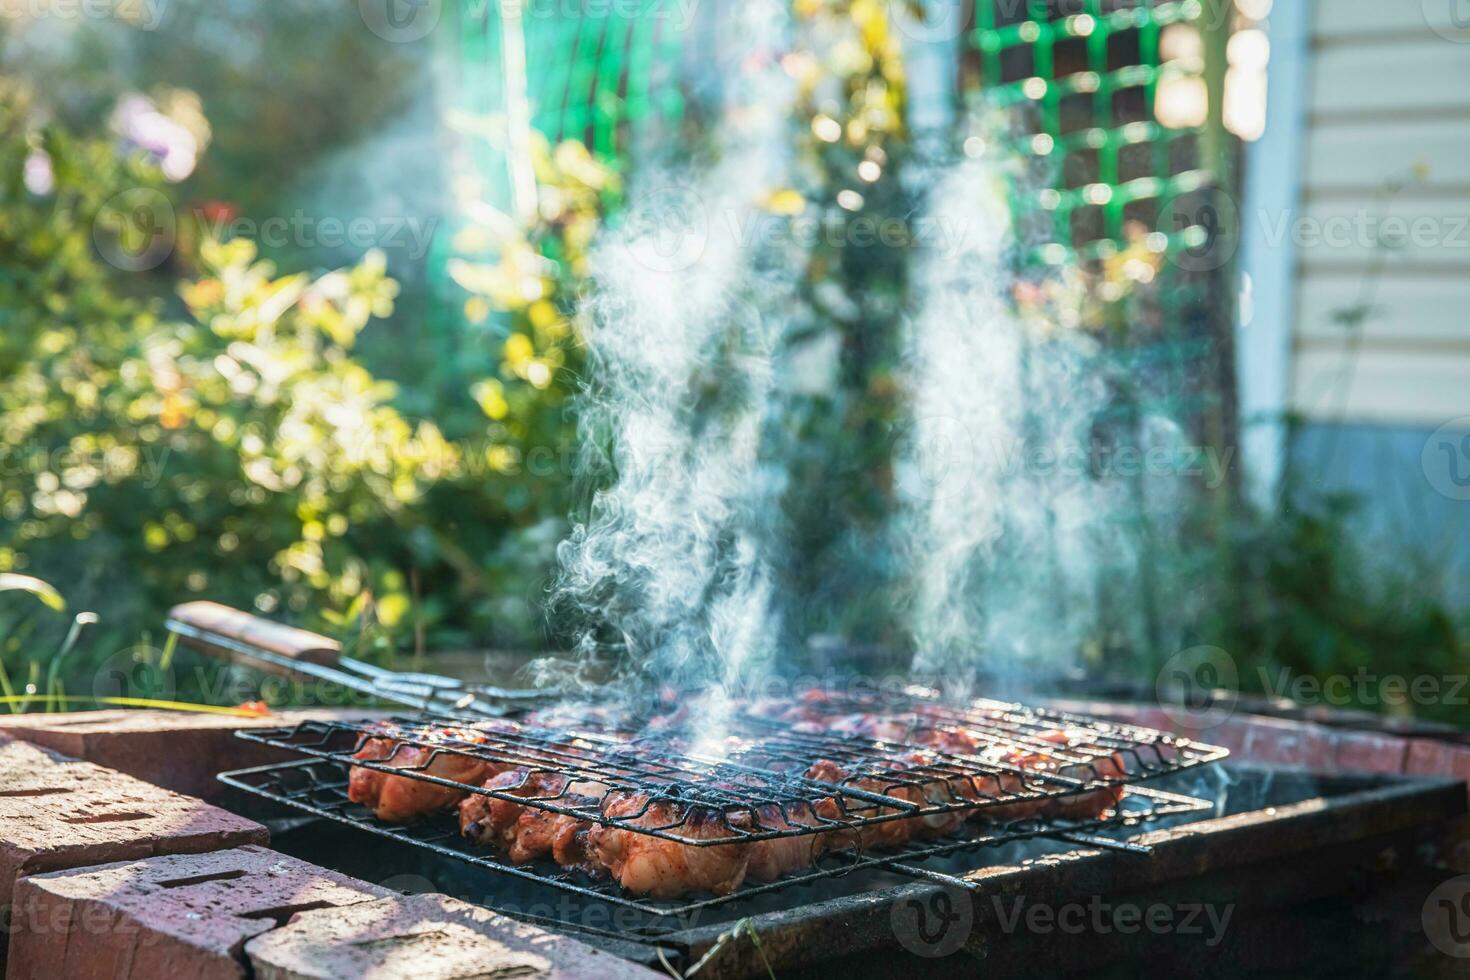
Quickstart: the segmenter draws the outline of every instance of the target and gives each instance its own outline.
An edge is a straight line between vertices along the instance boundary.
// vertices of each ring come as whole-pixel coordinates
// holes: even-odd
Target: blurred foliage
[[[470,324],[490,324],[500,339],[495,374],[475,384],[471,393],[484,414],[492,444],[484,462],[491,469],[507,475],[525,474],[538,481],[535,504],[547,519],[561,519],[568,510],[564,493],[575,448],[575,423],[569,403],[578,386],[583,363],[578,298],[587,285],[589,250],[604,216],[605,202],[620,190],[619,176],[591,156],[584,144],[570,140],[553,148],[537,133],[530,141],[537,191],[533,220],[521,222],[481,201],[453,242],[459,257],[449,262],[448,273],[467,294],[465,317]]]
[[[1447,603],[1442,574],[1409,549],[1385,550],[1360,536],[1362,500],[1346,494],[1324,494],[1299,484],[1299,473],[1287,488],[1282,508],[1266,514],[1242,507],[1231,524],[1229,556],[1210,572],[1231,588],[1219,590],[1200,631],[1203,641],[1226,648],[1237,661],[1243,691],[1280,696],[1280,678],[1354,678],[1361,670],[1372,681],[1338,688],[1351,697],[1347,703],[1328,701],[1328,707],[1353,707],[1464,725],[1466,720],[1461,683],[1470,662],[1470,610]],[[1379,681],[1387,675],[1432,679],[1446,697],[1394,704],[1383,697]]]
[[[512,464],[562,413],[544,394],[551,384],[533,365],[568,366],[573,328],[534,302],[506,305],[534,354],[525,358],[508,342],[503,374],[476,391],[486,417],[481,436],[450,442],[433,422],[410,420],[395,407],[397,388],[369,372],[353,351],[365,326],[391,312],[396,290],[376,252],[354,267],[321,275],[281,275],[244,239],[223,244],[203,237],[190,262],[201,274],[179,287],[180,317],[164,301],[127,296],[142,276],[109,265],[101,255],[125,255],[114,238],[157,218],[108,204],[165,185],[146,157],[121,155],[109,140],[76,138],[56,124],[38,125],[25,100],[9,88],[0,103],[0,246],[10,260],[0,278],[0,442],[5,454],[0,473],[0,570],[35,569],[104,613],[114,648],[156,626],[171,603],[202,596],[299,620],[381,650],[426,642],[535,644],[540,636],[537,578],[548,568],[560,527],[543,524],[565,475],[554,466],[537,478]],[[547,248],[572,262],[591,234],[586,216],[560,222]],[[26,186],[23,175],[39,153],[52,175],[42,193]],[[567,309],[552,276],[544,293]]]
[[[912,233],[904,218],[917,209],[917,199],[903,177],[909,154],[901,38],[881,0],[800,0],[794,6],[798,48],[782,62],[797,81],[794,127],[798,166],[796,187],[778,189],[767,202],[767,209],[794,222],[814,222],[823,231],[803,254],[802,309],[795,313],[794,356],[830,366],[808,392],[788,392],[791,484],[783,509],[793,533],[789,589],[803,597],[798,618],[784,625],[799,639],[826,634],[886,645],[900,644],[904,631],[891,602],[871,600],[894,593],[900,569],[885,538],[895,502],[893,454],[901,408],[902,325]],[[881,228],[883,247],[852,247]]]
[[[208,158],[181,191],[186,200],[229,200],[244,214],[258,217],[279,212],[285,195],[317,165],[399,115],[422,91],[427,79],[422,47],[389,43],[366,29],[355,7],[344,8],[337,0],[169,0],[165,3],[111,4],[102,16],[50,16],[42,9],[29,23],[22,3],[0,15],[0,47],[6,72],[26,78],[47,97],[47,111],[75,132],[100,132],[122,91],[186,90],[199,100],[216,132]]]
[[[247,214],[279,211],[285,187],[414,98],[411,47],[382,44],[349,17],[350,31],[324,30],[323,0],[283,0],[264,18],[255,4],[170,4],[170,31],[132,37],[125,52],[100,32],[66,48],[63,62],[44,44],[6,49],[8,64],[39,79],[44,107],[0,79],[0,508],[0,689],[56,694],[70,675],[123,648],[144,650],[170,604],[204,596],[323,629],[370,654],[470,645],[548,646],[540,603],[565,526],[576,440],[570,400],[584,379],[577,301],[586,284],[589,247],[620,190],[618,176],[577,143],[533,145],[538,194],[533,213],[512,217],[480,203],[456,237],[452,277],[465,292],[465,317],[494,340],[483,378],[451,391],[385,382],[428,349],[390,334],[379,364],[362,347],[400,299],[380,253],[326,274],[282,270],[247,241],[213,242],[182,201],[218,199]],[[900,45],[880,0],[797,0],[799,49],[787,61],[796,82],[797,183],[771,192],[768,211],[825,229],[804,257],[797,347],[828,356],[830,378],[787,397],[797,465],[787,506],[803,617],[790,631],[899,642],[883,595],[895,570],[884,554],[900,393],[900,316],[908,297],[906,248],[846,248],[854,223],[912,213],[905,167],[911,161]],[[1352,542],[1352,502],[1294,490],[1282,515],[1231,510],[1227,543],[1187,573],[1226,586],[1189,631],[1234,653],[1249,685],[1258,665],[1319,677],[1363,667],[1439,675],[1464,673],[1467,625],[1405,566],[1396,574]],[[183,115],[200,106],[211,124],[211,153],[188,182],[170,187],[155,161],[103,133],[120,83],[148,92]],[[120,237],[147,230],[126,206],[141,191],[159,191],[178,216],[175,264],[133,274],[105,261]],[[1082,312],[1076,325],[1106,333],[1128,330],[1144,309],[1132,284],[1151,282],[1159,260],[1140,232],[1100,273],[1119,293],[1101,313]],[[1101,286],[1060,280],[1016,299],[1043,314]],[[101,637],[76,651],[83,620],[59,614],[57,593],[21,571],[59,583],[74,607],[102,612]]]

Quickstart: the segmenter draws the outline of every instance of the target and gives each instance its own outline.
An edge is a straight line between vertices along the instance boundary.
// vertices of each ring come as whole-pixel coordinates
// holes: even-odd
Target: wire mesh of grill
[[[376,820],[371,810],[348,800],[349,764],[333,759],[309,759],[220,774],[220,779],[227,784],[303,812],[421,848],[497,873],[537,882],[580,897],[637,911],[651,917],[648,924],[652,932],[675,928],[677,918],[863,870],[886,870],[909,875],[911,863],[972,852],[1016,841],[1075,832],[1131,828],[1164,818],[1208,810],[1212,803],[1147,787],[1130,787],[1116,805],[1088,820],[1026,819],[1001,823],[977,822],[966,825],[963,835],[938,840],[912,841],[903,847],[879,853],[854,850],[827,852],[811,866],[772,882],[747,883],[731,894],[719,896],[701,895],[669,900],[632,896],[613,882],[543,860],[517,865],[460,837],[454,821],[445,814],[412,826],[395,826]]]
[[[1096,813],[1117,801],[1122,786],[1222,758],[1225,750],[1150,731],[986,701],[958,710],[921,697],[908,697],[904,712],[863,699],[830,698],[820,704],[784,702],[803,722],[756,707],[734,718],[716,756],[694,750],[677,729],[623,738],[594,733],[552,730],[506,721],[454,724],[420,718],[371,723],[308,721],[282,729],[241,732],[239,736],[390,776],[411,779],[698,847],[820,834],[849,847],[871,826],[916,818],[948,826],[966,814],[983,812],[996,820]],[[854,717],[871,721],[877,731],[850,724]]]

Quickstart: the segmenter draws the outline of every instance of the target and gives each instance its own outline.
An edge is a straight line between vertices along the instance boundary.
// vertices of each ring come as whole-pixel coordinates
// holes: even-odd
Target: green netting
[[[463,15],[459,32],[463,87],[460,95],[464,110],[495,122],[505,119],[513,93],[507,89],[504,68],[506,30],[516,30],[517,21],[528,68],[523,82],[532,127],[553,141],[579,139],[604,160],[625,160],[644,125],[675,122],[684,114],[685,95],[678,73],[686,40],[671,5],[661,0],[645,0],[632,4],[589,5],[585,11],[575,14],[547,4],[527,4],[519,18],[506,21],[498,4],[486,4],[484,16]],[[502,178],[506,165],[503,146],[484,143],[477,163],[479,172],[493,183]]]
[[[1201,127],[1173,128],[1161,124],[1154,112],[1160,86],[1173,78],[1201,75],[1203,58],[1165,60],[1160,39],[1172,25],[1197,25],[1202,36],[1206,9],[1201,0],[975,0],[960,66],[963,92],[1020,119],[1012,147],[1036,166],[1017,194],[1015,208],[1034,258],[1050,266],[1096,270],[1143,238],[1148,250],[1164,259],[1159,272],[1169,288],[1153,290],[1167,305],[1155,330],[1134,330],[1124,347],[1169,340],[1173,347],[1130,354],[1154,364],[1195,362],[1212,346],[1202,307],[1219,299],[1216,271],[1177,261],[1209,238],[1212,211],[1195,196],[1217,185]],[[643,139],[677,139],[686,104],[691,25],[677,23],[666,0],[644,0],[637,4],[589,5],[579,13],[557,12],[546,5],[526,5],[519,24],[528,68],[523,85],[533,127],[553,140],[580,139],[602,157],[626,167]],[[488,4],[480,17],[463,14],[459,34],[460,106],[471,115],[504,126],[509,96],[503,65],[506,24],[498,4]],[[509,203],[509,181],[505,141],[473,141],[474,169],[488,187],[491,203]]]
[[[978,0],[972,41],[979,77],[972,80],[988,104],[1012,109],[1031,121],[1013,149],[1043,162],[1052,176],[1047,187],[1017,195],[1017,209],[1047,212],[1051,223],[1050,241],[1041,247],[1037,256],[1052,265],[1106,258],[1126,246],[1125,223],[1134,220],[1165,236],[1155,247],[1174,251],[1200,246],[1201,230],[1191,224],[1182,226],[1160,214],[1162,203],[1211,185],[1214,178],[1198,156],[1202,128],[1170,128],[1160,124],[1153,114],[1160,82],[1173,76],[1199,76],[1203,65],[1161,61],[1160,35],[1170,25],[1198,22],[1205,10],[1199,0],[1160,2],[1152,0]]]
[[[1206,72],[1216,19],[1196,0],[976,0],[961,86],[979,106],[1005,108],[1009,148],[1030,164],[1014,185],[1013,206],[1033,264],[1083,275],[1092,305],[1105,309],[1098,362],[1110,393],[1109,407],[1095,420],[1094,437],[1106,442],[1146,446],[1153,419],[1180,425],[1196,445],[1228,444],[1230,339],[1228,269],[1218,236],[1226,228],[1213,192],[1225,178],[1218,132],[1204,126],[1166,127],[1156,115],[1161,84],[1193,84],[1198,94],[1217,98]],[[1138,621],[1112,624],[1134,650],[1159,654],[1171,648],[1170,612],[1188,599],[1170,592],[1175,583],[1193,581],[1187,569],[1203,557],[1154,524],[1154,514],[1174,512],[1177,489],[1167,481],[1138,479],[1130,489],[1131,507],[1117,516],[1140,551],[1138,562],[1125,553],[1098,555],[1100,607],[1138,613]],[[1148,279],[1121,293],[1117,258],[1139,254],[1153,258]],[[1167,58],[1160,40],[1174,24],[1181,36],[1195,39],[1187,57]]]
[[[641,0],[631,3],[572,5],[501,0],[477,5],[454,5],[458,16],[448,60],[457,70],[451,89],[456,118],[463,135],[459,176],[477,180],[479,196],[501,210],[513,210],[513,117],[518,90],[524,97],[530,125],[554,144],[567,139],[581,140],[602,160],[625,168],[639,143],[656,141],[655,129],[675,129],[685,110],[684,80],[679,77],[686,41],[684,26],[674,15],[678,6],[662,0]],[[437,340],[440,383],[458,389],[483,372],[496,338],[494,322],[478,328],[467,325],[463,314],[464,294],[446,274],[458,228],[452,220],[443,226],[430,260],[432,332]],[[522,45],[527,69],[521,79],[507,81],[507,46]],[[481,344],[473,340],[488,331]]]

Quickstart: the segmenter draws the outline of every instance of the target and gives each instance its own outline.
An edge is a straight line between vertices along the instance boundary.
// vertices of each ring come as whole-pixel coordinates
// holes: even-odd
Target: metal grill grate
[[[912,842],[901,848],[878,855],[855,850],[826,853],[817,864],[773,882],[746,884],[731,895],[674,900],[631,897],[611,881],[560,867],[548,860],[517,866],[461,838],[453,820],[444,815],[412,826],[395,826],[379,822],[368,809],[347,799],[348,764],[336,760],[310,759],[220,774],[220,779],[227,784],[304,812],[406,843],[497,873],[537,882],[587,899],[611,904],[647,915],[650,936],[675,928],[677,918],[864,870],[880,870],[963,885],[963,881],[914,864],[1037,837],[1072,838],[1108,828],[1131,828],[1166,817],[1210,810],[1209,802],[1145,787],[1130,788],[1116,807],[1092,820],[1023,820],[1002,825],[969,824],[963,836],[936,841]],[[1088,839],[1088,843],[1109,846],[1108,840]],[[626,938],[638,938],[634,930],[621,933]]]
[[[988,812],[1005,819],[1102,809],[1116,800],[1118,787],[1223,758],[1225,750],[1154,732],[983,701],[961,710],[909,697],[904,713],[867,701],[840,698],[794,706],[814,731],[791,730],[790,721],[751,711],[735,717],[719,757],[693,750],[679,734],[659,733],[623,740],[598,734],[552,731],[500,720],[467,725],[407,718],[378,724],[310,720],[288,728],[239,732],[240,737],[377,772],[417,780],[697,847],[820,834],[852,835],[875,825],[947,814]],[[901,727],[901,732],[842,734],[844,719],[859,714]],[[520,781],[492,788],[479,784],[493,774],[523,771]]]

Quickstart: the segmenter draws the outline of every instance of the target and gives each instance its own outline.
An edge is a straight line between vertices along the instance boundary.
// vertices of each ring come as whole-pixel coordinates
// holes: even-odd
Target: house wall
[[[1470,0],[1310,0],[1304,21],[1273,40],[1271,72],[1299,79],[1299,93],[1272,92],[1271,112],[1284,105],[1292,118],[1274,120],[1276,144],[1250,158],[1257,198],[1246,199],[1246,271],[1269,284],[1274,276],[1286,284],[1280,304],[1241,330],[1261,352],[1286,352],[1290,370],[1255,398],[1253,408],[1264,418],[1274,406],[1296,414],[1303,423],[1289,450],[1296,480],[1326,491],[1351,490],[1366,500],[1365,527],[1463,570],[1470,568]],[[1272,27],[1303,16],[1298,0],[1276,0]],[[1358,332],[1345,325],[1356,308],[1367,310]],[[1243,362],[1243,386],[1254,384]],[[1288,194],[1271,192],[1290,181]],[[1281,164],[1293,152],[1296,167]]]

